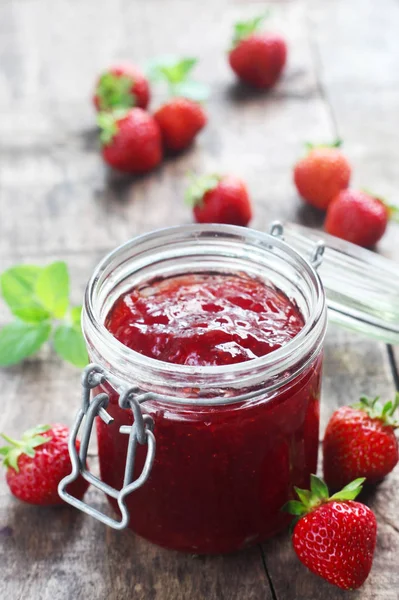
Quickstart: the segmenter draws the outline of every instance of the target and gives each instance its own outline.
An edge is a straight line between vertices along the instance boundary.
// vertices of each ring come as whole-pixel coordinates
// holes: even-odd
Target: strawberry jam
[[[319,352],[294,378],[288,379],[275,391],[245,402],[208,405],[178,403],[160,400],[144,402],[142,409],[154,419],[154,431],[157,443],[155,461],[148,481],[128,497],[127,503],[131,516],[130,527],[140,535],[159,545],[195,553],[215,553],[233,551],[264,540],[286,526],[287,518],[281,511],[282,505],[291,497],[293,486],[306,487],[317,462],[321,357]],[[156,280],[127,292],[117,300],[106,318],[105,326],[122,343],[139,353],[164,362],[197,367],[223,366],[253,360],[278,350],[298,334],[304,325],[304,319],[296,304],[274,286],[243,275],[201,274]],[[97,419],[101,475],[105,482],[118,489],[122,487],[127,447],[127,436],[119,433],[119,427],[133,423],[131,411],[120,409],[116,393],[106,388],[110,396],[108,411],[115,420],[110,426]],[[138,446],[134,476],[140,474],[146,456],[146,446]],[[179,394],[193,397],[195,386],[189,387]],[[265,387],[271,385],[265,373]]]

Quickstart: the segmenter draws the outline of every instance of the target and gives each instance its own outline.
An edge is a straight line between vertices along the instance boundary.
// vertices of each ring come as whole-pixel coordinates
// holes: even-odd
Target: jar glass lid
[[[284,225],[283,237],[288,244],[308,259],[314,253],[315,243],[322,241],[325,247],[323,258],[317,269],[325,289],[330,320],[352,330],[358,331],[370,337],[382,340],[387,343],[399,344],[399,264],[368,250],[322,232],[299,225],[288,223]]]

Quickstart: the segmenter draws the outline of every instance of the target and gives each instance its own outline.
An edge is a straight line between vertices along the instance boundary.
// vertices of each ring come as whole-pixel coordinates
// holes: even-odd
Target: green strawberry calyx
[[[328,488],[324,481],[312,473],[310,490],[306,490],[295,487],[294,488],[299,500],[289,500],[282,508],[283,511],[295,516],[292,526],[294,526],[302,516],[311,512],[323,504],[333,501],[341,501],[354,500],[362,490],[363,484],[366,478],[358,478],[347,485],[340,491],[330,496]]]
[[[339,138],[336,138],[336,139],[329,143],[313,144],[315,143],[307,142],[305,143],[305,147],[308,152],[310,152],[317,149],[328,148],[334,149],[341,148],[343,144],[343,140]]]
[[[263,14],[255,17],[251,19],[245,21],[241,21],[237,22],[234,26],[233,43],[233,48],[238,45],[241,41],[258,32],[261,28],[265,20],[269,17],[270,11],[268,11]]]
[[[394,222],[399,223],[399,206],[388,204],[385,202],[383,202],[388,212],[388,219]]]
[[[185,204],[193,208],[194,207],[202,204],[204,195],[209,191],[215,189],[222,178],[220,175],[215,174],[211,174],[198,177],[191,176],[191,182],[185,193],[184,200],[185,200]]]
[[[0,447],[0,456],[2,457],[4,466],[13,468],[17,472],[19,472],[18,461],[19,457],[24,454],[32,458],[35,456],[35,448],[48,442],[52,439],[51,437],[42,435],[51,429],[51,425],[39,425],[28,430],[22,435],[22,439],[18,441],[4,434],[0,434],[8,444],[7,446]]]
[[[389,401],[385,403],[380,402],[380,397],[378,396],[373,399],[363,396],[361,397],[359,402],[351,406],[351,407],[364,411],[372,419],[380,420],[386,426],[394,428],[399,428],[399,422],[395,417],[395,413],[399,406],[399,392],[397,392],[393,401]]]
[[[111,144],[114,138],[119,131],[119,126],[118,121],[125,117],[128,113],[130,109],[119,109],[111,112],[102,111],[98,113],[97,118],[97,124],[100,129],[100,140],[103,145],[107,145]]]
[[[135,94],[132,91],[134,81],[132,77],[125,75],[115,75],[111,73],[105,73],[99,79],[96,90],[96,94],[100,111],[112,110],[116,108],[122,108],[127,109],[135,106],[137,101]]]

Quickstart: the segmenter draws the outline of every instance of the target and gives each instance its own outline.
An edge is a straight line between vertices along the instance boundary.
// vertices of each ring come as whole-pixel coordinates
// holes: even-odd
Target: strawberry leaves
[[[96,93],[98,100],[99,111],[106,111],[118,108],[127,109],[136,106],[136,97],[132,90],[134,83],[133,79],[131,77],[124,75],[117,76],[111,73],[106,73],[101,76],[97,86]]]
[[[186,205],[193,207],[197,205],[202,203],[203,198],[206,193],[216,188],[218,184],[222,177],[216,174],[210,174],[212,175],[207,175],[196,178],[192,176],[191,178],[191,182],[185,193],[184,200]]]
[[[380,402],[380,397],[378,396],[373,399],[363,396],[360,399],[359,403],[354,404],[353,407],[362,410],[367,413],[370,418],[380,420],[387,426],[395,428],[399,428],[399,423],[395,418],[394,414],[399,407],[399,392],[397,392],[394,401],[389,401],[385,403]]]
[[[365,482],[366,478],[362,477],[357,479],[353,481],[347,485],[340,491],[331,496],[330,500],[340,501],[353,500],[359,495],[363,488],[362,484]]]
[[[165,56],[153,60],[147,67],[147,73],[150,79],[154,82],[163,82],[167,84],[170,97],[184,97],[199,102],[205,101],[209,96],[209,89],[206,85],[192,79],[191,74],[198,61],[196,58],[190,57],[180,59],[173,56]]]
[[[320,478],[312,473],[311,480],[310,491],[298,488],[294,488],[299,500],[291,500],[282,507],[282,510],[297,517],[300,517],[312,511],[321,505],[331,501],[339,501],[354,500],[361,491],[365,478],[359,478],[351,482],[340,491],[330,497],[328,488],[325,482]]]
[[[19,457],[24,454],[32,458],[35,456],[35,448],[44,444],[51,440],[52,438],[48,436],[42,435],[51,429],[51,425],[38,425],[38,426],[27,431],[22,436],[21,441],[18,441],[4,434],[0,434],[9,445],[0,448],[0,455],[3,459],[4,466],[13,468],[17,472],[19,472],[18,461]]]
[[[30,265],[21,265],[13,267],[3,273],[0,278],[0,287],[1,293],[11,312],[17,317],[15,321],[3,327],[0,331],[0,366],[7,366],[15,364],[36,353],[51,336],[52,332],[55,351],[64,359],[77,367],[84,367],[88,362],[86,349],[80,326],[80,319],[81,307],[71,307],[69,303],[69,277],[67,267],[64,262],[57,261],[45,267]]]

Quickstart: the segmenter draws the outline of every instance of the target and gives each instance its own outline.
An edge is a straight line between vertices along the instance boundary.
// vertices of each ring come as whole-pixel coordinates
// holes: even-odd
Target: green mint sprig
[[[48,339],[52,339],[54,348],[60,357],[78,367],[84,367],[89,362],[80,324],[81,306],[71,306],[69,299],[69,275],[66,263],[57,261],[45,267],[30,265],[19,265],[6,270],[0,277],[0,291],[11,312],[17,319],[0,330],[0,366],[7,366],[15,364],[36,353]]]
[[[155,83],[162,82],[167,84],[170,97],[184,97],[199,102],[203,102],[209,98],[209,87],[202,83],[192,79],[192,71],[197,64],[198,60],[192,57],[182,58],[174,56],[163,56],[151,60],[147,66],[146,73],[150,80]]]

